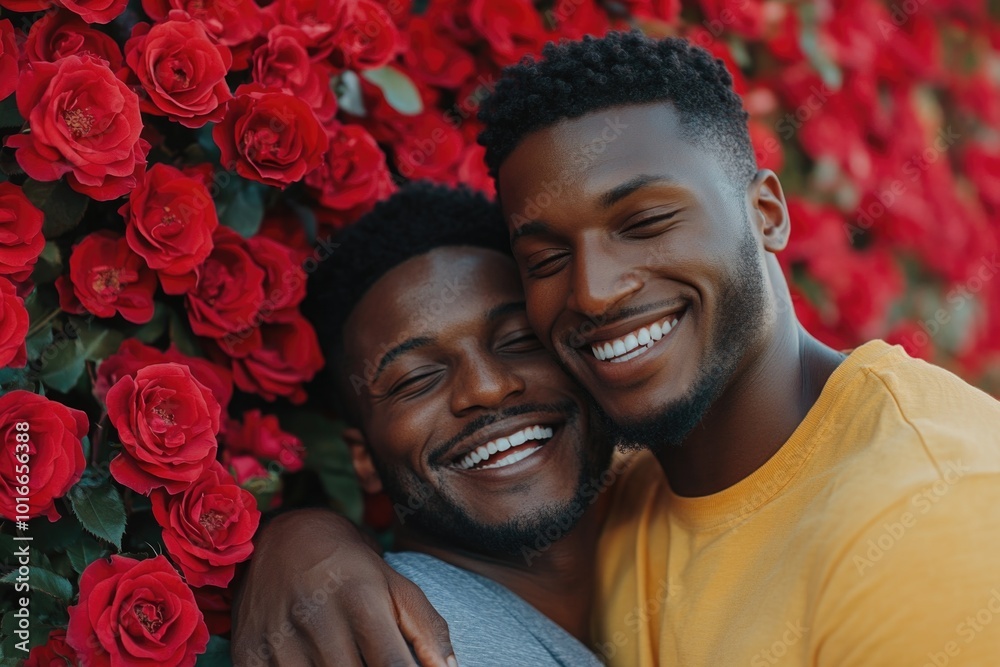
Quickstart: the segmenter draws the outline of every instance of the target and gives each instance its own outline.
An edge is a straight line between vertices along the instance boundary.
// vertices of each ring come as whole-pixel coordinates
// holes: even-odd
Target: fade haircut
[[[581,40],[546,44],[539,60],[530,55],[504,70],[493,94],[484,101],[478,117],[486,125],[478,140],[486,149],[486,162],[495,180],[502,163],[527,135],[560,122],[618,106],[663,103],[671,105],[679,115],[683,139],[714,151],[737,187],[744,188],[753,178],[758,168],[747,128],[748,115],[732,87],[733,81],[722,60],[714,58],[709,52],[681,38],[651,39],[636,31],[612,32],[601,38],[586,36]]]

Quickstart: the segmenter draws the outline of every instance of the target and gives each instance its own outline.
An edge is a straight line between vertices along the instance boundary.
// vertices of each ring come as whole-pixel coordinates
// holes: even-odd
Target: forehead
[[[667,176],[680,186],[689,187],[716,183],[726,176],[713,152],[693,144],[684,137],[677,112],[667,103],[650,104],[610,108],[558,123],[527,135],[501,165],[498,182],[501,200],[506,213],[534,208],[557,214],[597,197],[638,175]]]
[[[481,322],[490,309],[502,303],[523,300],[523,293],[513,259],[496,251],[483,248],[453,246],[439,248],[412,258],[391,269],[372,286],[354,309],[348,321],[347,338],[378,345],[386,339],[407,336],[432,335],[436,332],[473,322]]]

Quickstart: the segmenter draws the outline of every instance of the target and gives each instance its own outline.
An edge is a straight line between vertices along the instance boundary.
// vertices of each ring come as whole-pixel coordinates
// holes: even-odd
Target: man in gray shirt
[[[343,431],[362,487],[371,494],[385,490],[395,507],[398,552],[386,555],[386,562],[399,573],[398,587],[417,585],[447,622],[455,656],[462,667],[588,667],[602,664],[588,648],[594,577],[592,559],[603,513],[611,447],[590,442],[590,410],[581,392],[542,347],[528,324],[520,282],[499,211],[481,195],[419,183],[406,186],[340,235],[338,254],[311,278],[307,312],[319,332],[338,399],[338,411],[349,426]],[[312,632],[320,623],[299,603],[313,591],[295,589],[295,574],[335,566],[337,555],[329,553],[327,531],[339,519],[326,512],[281,516],[262,532],[235,615],[233,653],[235,665],[293,664],[344,665],[413,664],[410,650],[423,665],[435,664],[431,646],[393,644],[399,630],[377,626],[366,613],[366,582],[348,581],[358,605],[343,622],[365,638],[364,661],[355,638]],[[304,632],[278,646],[272,629],[290,624]],[[409,636],[428,634],[415,626]],[[406,632],[408,618],[396,619]]]

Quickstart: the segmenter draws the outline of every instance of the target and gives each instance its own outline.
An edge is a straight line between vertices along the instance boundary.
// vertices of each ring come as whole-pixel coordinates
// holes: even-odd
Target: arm
[[[953,483],[924,488],[899,502],[870,525],[845,549],[824,588],[813,628],[816,634],[812,642],[817,667],[873,667],[887,665],[947,665],[954,667],[996,664],[1000,651],[1000,533],[1000,479],[996,474],[965,477]]]
[[[416,666],[408,642],[424,667],[456,667],[446,624],[416,585],[389,568],[349,521],[331,511],[310,509],[288,513],[275,518],[256,538],[255,552],[233,605],[232,659],[237,667],[290,666]]]

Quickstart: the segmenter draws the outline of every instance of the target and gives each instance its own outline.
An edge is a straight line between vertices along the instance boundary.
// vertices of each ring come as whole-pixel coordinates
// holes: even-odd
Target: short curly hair
[[[498,206],[484,195],[463,186],[455,188],[418,181],[408,183],[335,236],[333,253],[310,275],[302,311],[315,328],[327,363],[326,384],[331,382],[335,390],[340,385],[338,376],[343,366],[344,325],[350,314],[371,286],[392,269],[409,259],[445,246],[470,246],[491,249],[510,255],[509,237]]]
[[[478,117],[486,125],[478,140],[486,149],[486,162],[495,180],[502,163],[528,134],[566,120],[613,107],[663,102],[671,104],[679,115],[684,138],[695,144],[713,148],[734,181],[742,186],[750,182],[756,173],[757,165],[747,126],[748,115],[732,86],[733,81],[723,62],[706,51],[681,38],[653,39],[633,32],[612,32],[601,38],[586,36],[581,40],[546,44],[540,60],[530,56],[505,69],[492,95],[484,101]]]

